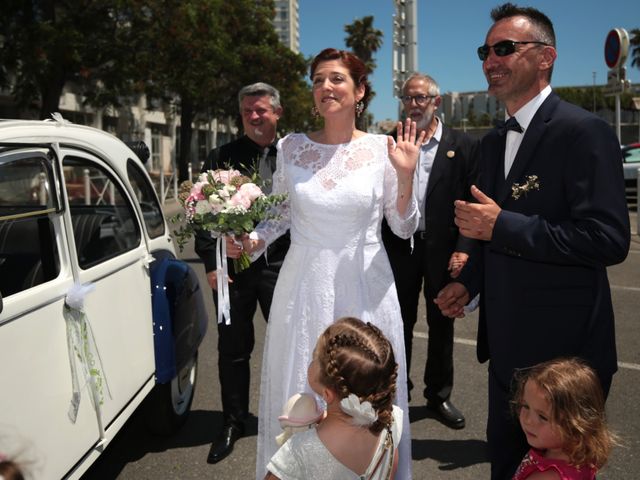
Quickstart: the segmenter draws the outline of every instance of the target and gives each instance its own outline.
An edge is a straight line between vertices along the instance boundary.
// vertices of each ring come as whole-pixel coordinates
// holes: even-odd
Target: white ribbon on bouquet
[[[228,287],[229,280],[228,271],[227,257],[226,240],[224,235],[215,232],[211,232],[212,237],[217,238],[216,249],[216,264],[218,303],[217,308],[218,324],[222,324],[223,320],[226,325],[230,325],[231,321],[230,310],[229,285]]]

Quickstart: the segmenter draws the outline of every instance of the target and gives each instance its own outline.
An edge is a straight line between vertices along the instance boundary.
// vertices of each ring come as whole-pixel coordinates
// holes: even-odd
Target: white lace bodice
[[[288,199],[279,206],[279,219],[263,222],[256,229],[257,236],[269,244],[287,230],[291,230],[292,243],[340,248],[361,241],[368,243],[380,241],[380,223],[384,214],[393,232],[403,238],[408,238],[416,230],[418,219],[417,205],[414,199],[409,203],[405,216],[401,217],[396,208],[397,194],[397,178],[396,173],[387,156],[387,140],[385,135],[365,135],[345,144],[333,145],[320,144],[312,141],[304,134],[290,134],[278,143],[277,165],[273,180],[273,193],[288,193]]]

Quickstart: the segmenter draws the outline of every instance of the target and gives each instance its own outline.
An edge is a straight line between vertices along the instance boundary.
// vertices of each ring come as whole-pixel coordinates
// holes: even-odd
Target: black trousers
[[[413,330],[417,320],[419,297],[423,283],[426,304],[428,333],[427,356],[424,377],[425,388],[424,397],[428,400],[436,402],[444,401],[449,399],[453,386],[454,371],[453,366],[453,352],[454,320],[442,315],[439,308],[432,301],[443,286],[438,282],[430,282],[426,272],[425,249],[425,242],[416,237],[413,252],[408,248],[401,250],[389,248],[388,253],[394,276],[403,320],[407,371],[408,376],[411,365]],[[409,391],[414,386],[409,379]],[[448,278],[448,273],[443,273],[443,277]]]
[[[218,324],[218,368],[224,419],[226,423],[240,424],[247,418],[249,411],[250,360],[255,343],[253,319],[259,303],[264,319],[268,319],[274,290],[281,262],[267,266],[263,256],[246,270],[238,274],[231,274],[233,282],[229,284],[231,325]],[[214,302],[217,309],[217,292],[213,291]]]

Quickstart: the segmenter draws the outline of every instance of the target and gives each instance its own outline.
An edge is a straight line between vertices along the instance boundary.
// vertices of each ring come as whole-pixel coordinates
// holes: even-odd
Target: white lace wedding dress
[[[393,231],[404,239],[410,237],[418,225],[418,214],[415,200],[411,200],[404,218],[396,211],[397,177],[388,157],[386,136],[368,134],[342,145],[326,145],[313,142],[305,134],[290,134],[278,143],[277,165],[273,180],[273,193],[288,193],[287,201],[280,205],[281,218],[262,223],[255,229],[259,237],[269,243],[290,228],[291,245],[280,272],[271,307],[263,356],[260,401],[256,479],[262,480],[266,472],[266,465],[277,449],[275,438],[281,431],[278,418],[287,399],[296,392],[311,391],[307,381],[307,371],[317,339],[327,326],[342,316],[353,316],[377,325],[391,341],[399,367],[397,382],[397,404],[404,412],[404,428],[399,448],[400,462],[396,479],[411,479],[411,459],[403,327],[392,271],[380,237],[381,222],[384,215]]]

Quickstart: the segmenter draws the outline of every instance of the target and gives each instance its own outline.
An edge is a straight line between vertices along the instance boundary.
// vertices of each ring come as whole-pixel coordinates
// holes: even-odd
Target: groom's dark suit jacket
[[[508,177],[504,179],[504,159],[505,137],[492,130],[481,142],[480,189],[496,201],[502,209],[494,228],[492,241],[481,242],[482,255],[473,255],[460,277],[472,296],[481,291],[481,304],[477,354],[480,361],[491,360],[490,369],[504,387],[508,387],[514,370],[556,357],[574,355],[584,358],[594,367],[607,387],[617,368],[613,310],[606,267],[623,261],[628,253],[630,238],[629,218],[625,197],[620,145],[612,129],[600,118],[562,100],[553,91],[536,113],[527,129]],[[528,176],[538,176],[539,189],[530,189],[516,200],[512,194],[512,186],[526,184]]]

